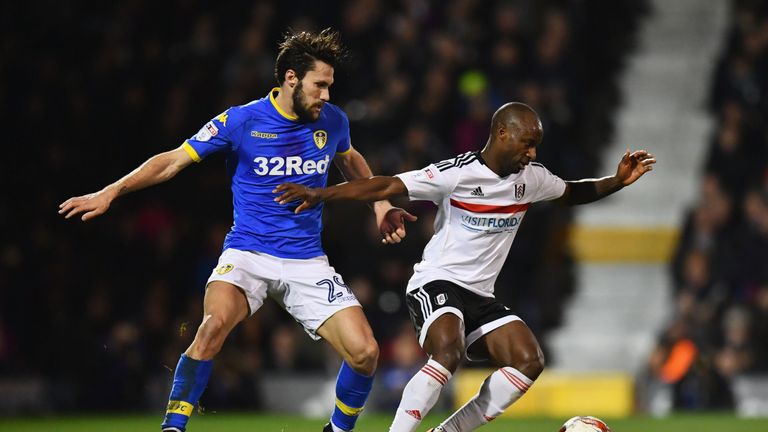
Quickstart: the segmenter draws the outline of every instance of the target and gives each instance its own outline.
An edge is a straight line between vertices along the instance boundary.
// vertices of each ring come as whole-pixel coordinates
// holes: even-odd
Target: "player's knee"
[[[199,328],[196,336],[189,350],[195,359],[205,360],[213,358],[219,351],[227,334],[227,325],[225,320],[220,315],[207,315],[204,319]]]
[[[434,351],[432,354],[432,358],[452,373],[455,373],[463,358],[464,352],[464,341],[460,338],[455,339],[445,339],[436,344]]]
[[[454,348],[446,350],[433,354],[432,358],[452,373],[455,373],[462,360],[463,356],[463,349],[457,349]]]
[[[435,337],[431,334],[429,344],[432,358],[452,373],[456,371],[463,358],[465,348],[464,343],[464,339],[460,336],[440,334]]]
[[[351,368],[360,373],[366,375],[373,375],[376,369],[379,353],[379,349],[378,344],[374,341],[367,343],[355,352],[351,354],[348,363]]]
[[[525,352],[517,362],[513,366],[529,378],[535,380],[542,372],[545,366],[545,359],[543,353],[538,350],[537,351]]]

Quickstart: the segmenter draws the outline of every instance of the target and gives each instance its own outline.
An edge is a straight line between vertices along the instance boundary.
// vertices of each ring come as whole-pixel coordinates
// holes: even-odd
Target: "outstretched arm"
[[[404,184],[398,177],[376,176],[365,179],[360,179],[324,188],[309,188],[305,186],[292,183],[280,184],[273,192],[281,194],[274,200],[282,204],[297,200],[304,201],[295,209],[296,214],[323,201],[330,201],[351,200],[368,202],[382,200],[408,193]]]
[[[192,163],[194,159],[180,146],[179,148],[153,156],[137,168],[117,181],[97,192],[69,199],[60,204],[58,213],[63,215],[67,219],[78,214],[83,213],[81,220],[85,221],[105,213],[116,198],[127,193],[145,188],[168,180],[175,176],[178,172]]]
[[[615,175],[598,179],[586,179],[575,181],[567,181],[564,194],[556,201],[571,205],[585,204],[599,200],[633,183],[646,173],[652,170],[656,160],[653,155],[644,150],[635,151],[631,153],[628,149],[620,161]]]

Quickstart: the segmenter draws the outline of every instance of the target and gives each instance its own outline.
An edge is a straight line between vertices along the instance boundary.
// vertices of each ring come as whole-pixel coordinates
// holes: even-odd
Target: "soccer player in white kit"
[[[450,432],[471,431],[492,420],[523,395],[544,369],[544,357],[536,338],[523,321],[494,297],[494,283],[505,260],[526,210],[534,202],[554,200],[573,205],[596,201],[631,184],[654,167],[655,157],[644,150],[624,153],[615,176],[575,181],[564,181],[534,161],[543,133],[540,119],[533,109],[523,103],[508,103],[497,110],[492,119],[490,138],[481,152],[470,152],[425,168],[388,177],[371,177],[321,189],[292,184],[280,185],[275,191],[282,194],[275,200],[283,204],[296,200],[304,201],[295,211],[301,211],[321,201],[344,200],[375,201],[407,193],[410,200],[430,200],[438,205],[434,235],[425,248],[422,261],[414,266],[414,274],[408,283],[406,299],[420,344],[429,355],[429,360],[406,386],[390,430],[394,432],[414,431],[435,403],[442,389],[456,371],[465,354],[469,361],[488,359],[499,368],[488,376],[475,396],[433,430]]]

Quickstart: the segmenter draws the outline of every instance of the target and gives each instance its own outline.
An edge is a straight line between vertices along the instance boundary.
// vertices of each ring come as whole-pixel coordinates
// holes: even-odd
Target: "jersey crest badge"
[[[325,146],[327,142],[328,138],[327,132],[323,130],[318,130],[314,132],[313,137],[314,142],[319,149],[323,149]]]
[[[516,184],[514,185],[515,195],[515,199],[519,200],[523,198],[525,191],[526,185],[524,184]]]

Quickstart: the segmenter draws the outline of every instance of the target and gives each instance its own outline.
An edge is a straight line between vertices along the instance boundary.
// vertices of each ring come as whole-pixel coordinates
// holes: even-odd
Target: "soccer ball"
[[[610,432],[610,429],[605,422],[594,417],[588,416],[576,416],[566,421],[559,430],[559,432]]]

